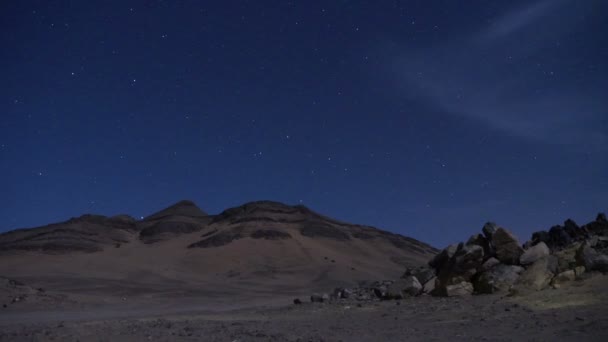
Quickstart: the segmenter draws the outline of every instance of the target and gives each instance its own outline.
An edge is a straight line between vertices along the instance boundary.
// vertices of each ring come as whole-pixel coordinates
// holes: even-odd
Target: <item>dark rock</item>
[[[469,245],[477,245],[482,247],[484,251],[484,258],[487,259],[495,255],[494,249],[489,240],[481,234],[477,234],[470,237],[466,244]]]
[[[324,301],[324,296],[319,294],[313,294],[312,296],[311,294],[310,301],[313,303],[323,303]]]
[[[303,303],[302,302],[299,298],[297,298],[293,300],[293,302],[295,305],[299,305]]]
[[[524,251],[524,252],[520,257],[519,261],[521,265],[526,265],[531,264],[543,257],[550,255],[550,251],[548,247],[544,242],[541,242]]]
[[[289,233],[276,230],[265,230],[261,229],[263,230],[258,230],[254,231],[251,235],[251,238],[256,239],[276,240],[289,239],[292,237]]]
[[[598,214],[595,221],[599,223],[603,223],[608,224],[608,220],[605,213],[598,213]]]
[[[310,222],[300,229],[300,233],[304,236],[313,238],[318,237],[332,239],[342,241],[350,240],[350,235],[343,231],[339,229],[332,226],[326,224]]]
[[[590,247],[588,243],[583,243],[577,251],[576,256],[577,261],[580,266],[584,266],[587,271],[593,271],[608,272],[608,255],[601,254],[591,247]]]
[[[235,240],[237,240],[243,237],[240,233],[222,232],[208,238],[192,244],[187,247],[190,248],[207,248],[218,247],[226,245],[230,243]]]
[[[549,245],[553,248],[559,248],[567,246],[572,243],[572,239],[569,234],[565,231],[563,227],[559,226],[553,226],[549,231],[550,241]]]
[[[518,279],[520,275],[524,270],[524,268],[519,266],[500,264],[476,276],[473,283],[475,291],[478,293],[493,293],[501,291],[507,291]]]
[[[452,244],[444,249],[438,254],[429,262],[429,266],[434,267],[432,268],[439,269],[444,268],[444,267],[449,261],[456,252],[458,249],[459,245],[455,244]]]
[[[483,226],[482,231],[488,241],[492,241],[492,237],[494,234],[498,229],[499,228],[496,223],[492,222],[488,222]]]
[[[543,242],[548,245],[552,242],[550,242],[551,240],[549,234],[547,231],[539,231],[532,234],[532,244],[535,245],[541,242]]]
[[[434,269],[428,267],[422,266],[421,267],[413,268],[408,268],[404,273],[401,278],[405,278],[411,276],[412,276],[416,277],[418,281],[422,284],[426,283],[428,281],[432,278],[435,277],[436,273]]]
[[[503,263],[508,264],[518,264],[520,256],[522,255],[524,251],[516,237],[509,231],[505,228],[499,227],[492,236],[491,242],[495,250],[496,254],[496,258]]]

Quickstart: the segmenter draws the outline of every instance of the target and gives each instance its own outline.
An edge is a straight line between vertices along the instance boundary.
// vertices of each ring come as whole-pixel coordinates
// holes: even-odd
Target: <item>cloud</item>
[[[565,1],[540,1],[526,8],[506,14],[491,25],[464,40],[455,41],[421,51],[409,51],[400,56],[395,66],[405,81],[407,91],[416,93],[430,104],[438,107],[447,114],[456,115],[481,122],[497,130],[514,137],[556,144],[608,148],[607,128],[608,102],[601,89],[608,89],[608,82],[603,78],[581,69],[578,45],[563,37],[572,27],[560,25],[566,22],[570,25],[585,25],[580,22],[568,21],[573,10]],[[556,37],[560,44],[555,45]]]

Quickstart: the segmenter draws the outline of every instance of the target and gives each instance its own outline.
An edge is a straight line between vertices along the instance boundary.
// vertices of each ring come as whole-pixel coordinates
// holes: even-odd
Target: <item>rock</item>
[[[585,267],[583,266],[578,266],[574,268],[574,271],[577,278],[580,278],[585,272]]]
[[[521,274],[514,286],[517,288],[522,289],[541,290],[545,288],[549,285],[557,270],[557,258],[553,256],[547,256],[538,260],[531,265],[523,272]]]
[[[507,291],[518,279],[520,275],[524,270],[524,268],[519,266],[499,264],[489,270],[482,273],[475,277],[473,284],[474,288],[477,293],[493,293],[501,291]]]
[[[295,298],[293,301],[293,302],[295,305],[299,305],[303,303],[302,302],[299,298]]]
[[[563,227],[559,226],[554,226],[549,230],[549,234],[550,240],[549,245],[553,248],[560,248],[565,247],[572,243],[572,240],[569,234],[565,231]]]
[[[422,292],[425,293],[429,294],[434,291],[437,278],[435,277],[433,277],[433,278],[426,282],[423,286]]]
[[[548,232],[544,231],[539,231],[532,234],[532,243],[533,245],[537,244],[541,242],[548,244],[550,243],[550,237]]]
[[[577,265],[576,255],[578,250],[580,247],[581,243],[576,242],[568,247],[554,252],[553,255],[558,258],[558,273],[571,269],[574,269]]]
[[[434,269],[427,267],[421,266],[423,267],[413,268],[408,268],[404,273],[401,278],[406,278],[410,276],[415,276],[422,285],[432,278],[435,277],[436,273]]]
[[[518,264],[520,256],[522,255],[524,251],[516,237],[509,231],[501,227],[494,232],[491,241],[496,253],[496,258],[500,261],[506,264]]]
[[[497,259],[492,257],[488,259],[482,264],[480,271],[486,271],[494,267],[495,266],[500,264],[500,261]]]
[[[436,269],[440,269],[444,267],[449,261],[456,252],[458,249],[458,245],[456,244],[452,244],[444,249],[438,254],[429,262],[429,266]]]
[[[416,277],[412,276],[408,276],[405,278],[403,278],[396,281],[389,286],[388,287],[384,299],[401,299],[407,296],[415,296],[419,294],[422,290],[422,286]]]
[[[520,257],[519,261],[521,265],[526,265],[531,264],[543,257],[547,256],[551,253],[548,247],[544,242],[541,242],[524,251],[524,252]]]
[[[599,223],[603,223],[608,224],[608,220],[605,213],[598,213],[598,214],[595,221]]]
[[[459,282],[461,283],[446,286],[445,291],[445,296],[449,297],[470,295],[472,294],[474,289],[473,285],[469,282]]]
[[[580,266],[584,266],[587,271],[593,271],[608,272],[608,255],[601,254],[591,247],[590,247],[588,243],[583,243],[577,251],[576,256],[577,261]]]
[[[457,251],[454,255],[444,267],[438,270],[437,275],[438,280],[435,285],[435,291],[441,293],[446,293],[446,286],[453,285],[463,282],[470,282],[471,278],[477,273],[478,269],[480,269],[484,259],[483,247],[476,245],[466,245],[460,244]]]
[[[489,258],[493,255],[493,249],[488,240],[481,234],[477,234],[472,236],[471,236],[467,242],[466,245],[475,245],[480,246],[483,248],[484,252],[484,256],[486,259]]]
[[[576,279],[576,274],[574,270],[567,270],[569,271],[562,272],[555,276],[552,282],[554,285],[557,284],[563,284],[564,282],[573,281]]]
[[[494,234],[498,229],[499,228],[496,223],[492,222],[488,222],[483,226],[482,231],[488,241],[492,241],[492,238]]]
[[[326,293],[325,292],[322,296],[323,301],[325,302],[330,300],[330,296]]]
[[[313,303],[323,303],[324,301],[324,296],[319,294],[313,294],[312,296],[311,294],[310,301]]]

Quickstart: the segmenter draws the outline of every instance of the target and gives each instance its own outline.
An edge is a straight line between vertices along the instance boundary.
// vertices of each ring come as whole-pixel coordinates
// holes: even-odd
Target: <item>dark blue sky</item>
[[[4,1],[0,8],[0,230],[41,225],[86,213],[146,215],[181,199],[192,199],[211,214],[252,200],[269,199],[295,204],[301,203],[329,216],[399,232],[439,246],[464,239],[478,231],[486,220],[494,220],[527,239],[532,231],[547,228],[570,217],[583,224],[608,207],[608,3],[600,0],[474,1],[230,1],[145,1]]]

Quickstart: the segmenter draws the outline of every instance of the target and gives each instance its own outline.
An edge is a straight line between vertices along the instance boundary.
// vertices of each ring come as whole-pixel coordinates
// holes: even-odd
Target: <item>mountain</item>
[[[0,275],[22,280],[34,286],[74,287],[96,289],[109,288],[128,292],[136,288],[139,292],[158,291],[237,291],[269,292],[321,288],[341,284],[351,284],[361,280],[399,277],[406,267],[424,264],[437,253],[436,249],[417,240],[371,227],[346,223],[321,215],[302,205],[292,206],[270,201],[257,201],[228,209],[217,215],[209,215],[190,201],[181,201],[138,221],[126,215],[111,217],[84,215],[64,222],[31,229],[22,229],[0,234]]]

